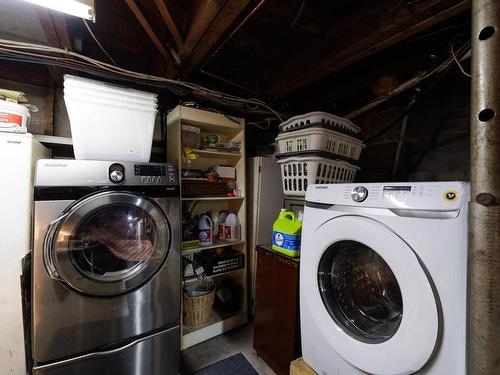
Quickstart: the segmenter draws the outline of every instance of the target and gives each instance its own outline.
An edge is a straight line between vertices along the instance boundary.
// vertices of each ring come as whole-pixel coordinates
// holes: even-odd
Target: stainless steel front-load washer
[[[179,370],[180,332],[180,228],[179,187],[175,167],[169,164],[73,160],[40,160],[37,165],[34,196],[32,304],[32,337],[33,373],[43,375],[82,374],[136,375],[177,374]]]

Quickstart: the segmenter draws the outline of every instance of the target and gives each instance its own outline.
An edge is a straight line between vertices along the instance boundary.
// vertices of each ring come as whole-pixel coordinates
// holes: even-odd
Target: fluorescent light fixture
[[[94,0],[23,0],[30,3],[48,8],[53,10],[62,12],[71,15],[95,22],[95,7]]]

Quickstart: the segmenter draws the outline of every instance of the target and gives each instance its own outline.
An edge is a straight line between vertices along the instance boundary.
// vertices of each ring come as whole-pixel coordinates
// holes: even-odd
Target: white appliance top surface
[[[42,159],[37,162],[35,181],[35,186],[44,187],[48,187],[53,186],[58,187],[71,186],[73,187],[131,185],[145,185],[149,186],[160,185],[178,185],[178,177],[176,167],[170,164],[158,163],[147,163],[124,161],[124,162],[88,160],[48,159]],[[123,174],[123,180],[119,183],[113,183],[110,179],[110,174],[113,169],[119,169]]]
[[[401,182],[393,183],[361,183],[339,184],[310,185],[307,190],[305,201],[322,204],[372,208],[389,208],[440,211],[446,211],[457,210],[469,201],[469,183],[465,182]],[[354,201],[352,197],[353,190],[359,187],[366,187],[367,197],[361,202]]]

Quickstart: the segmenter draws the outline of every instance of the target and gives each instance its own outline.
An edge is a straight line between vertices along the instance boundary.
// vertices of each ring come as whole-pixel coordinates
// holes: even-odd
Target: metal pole
[[[468,282],[469,324],[468,347],[468,375],[485,375],[500,374],[500,0],[472,0],[472,81],[471,104],[471,190]]]

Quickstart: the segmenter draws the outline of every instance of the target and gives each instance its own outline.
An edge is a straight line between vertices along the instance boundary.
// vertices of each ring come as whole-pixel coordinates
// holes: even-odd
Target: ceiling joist
[[[240,19],[244,14],[251,15],[264,4],[265,0],[258,1],[257,4],[248,11],[249,5],[256,2],[251,0],[245,0],[233,1],[229,0],[224,3],[218,12],[211,20],[203,12],[200,8],[193,20],[193,27],[198,21],[203,25],[208,24],[204,32],[201,33],[198,42],[190,46],[190,50],[185,50],[181,51],[181,58],[185,57],[179,73],[180,78],[184,79],[191,74],[216,46],[219,45],[223,37],[229,33],[236,20]],[[215,1],[212,8],[212,15],[220,2]],[[189,34],[186,40],[186,45],[189,39]],[[197,28],[200,32],[202,27]]]
[[[374,4],[365,12],[359,12],[334,25],[321,41],[312,46],[309,50],[301,51],[286,59],[286,63],[277,66],[275,71],[271,72],[270,77],[275,77],[270,80],[266,92],[273,96],[282,97],[294,91],[302,88],[330,74],[367,57],[466,10],[470,8],[470,0],[427,0],[412,5],[402,2],[395,8],[393,1],[371,2]]]
[[[125,0],[125,1],[137,20],[140,24],[149,37],[152,42],[155,46],[160,54],[167,64],[168,68],[171,69],[175,63],[173,58],[163,45],[163,44],[158,37],[135,2],[134,0]]]
[[[71,42],[67,28],[66,22],[62,14],[55,12],[51,12],[47,9],[42,7],[37,7],[38,16],[48,42],[52,46],[72,51],[72,47]],[[69,71],[64,68],[60,68],[52,66],[48,66],[49,73],[54,81],[59,84],[63,82],[63,75]]]
[[[183,45],[183,39],[175,22],[167,6],[163,0],[154,0],[155,4],[159,11],[165,24],[172,35],[177,47],[180,51]]]
[[[193,13],[191,18],[190,27],[183,45],[179,52],[179,55],[182,61],[185,61],[199,42],[201,38],[224,5],[228,0],[206,0],[208,1],[195,2],[193,5]]]

